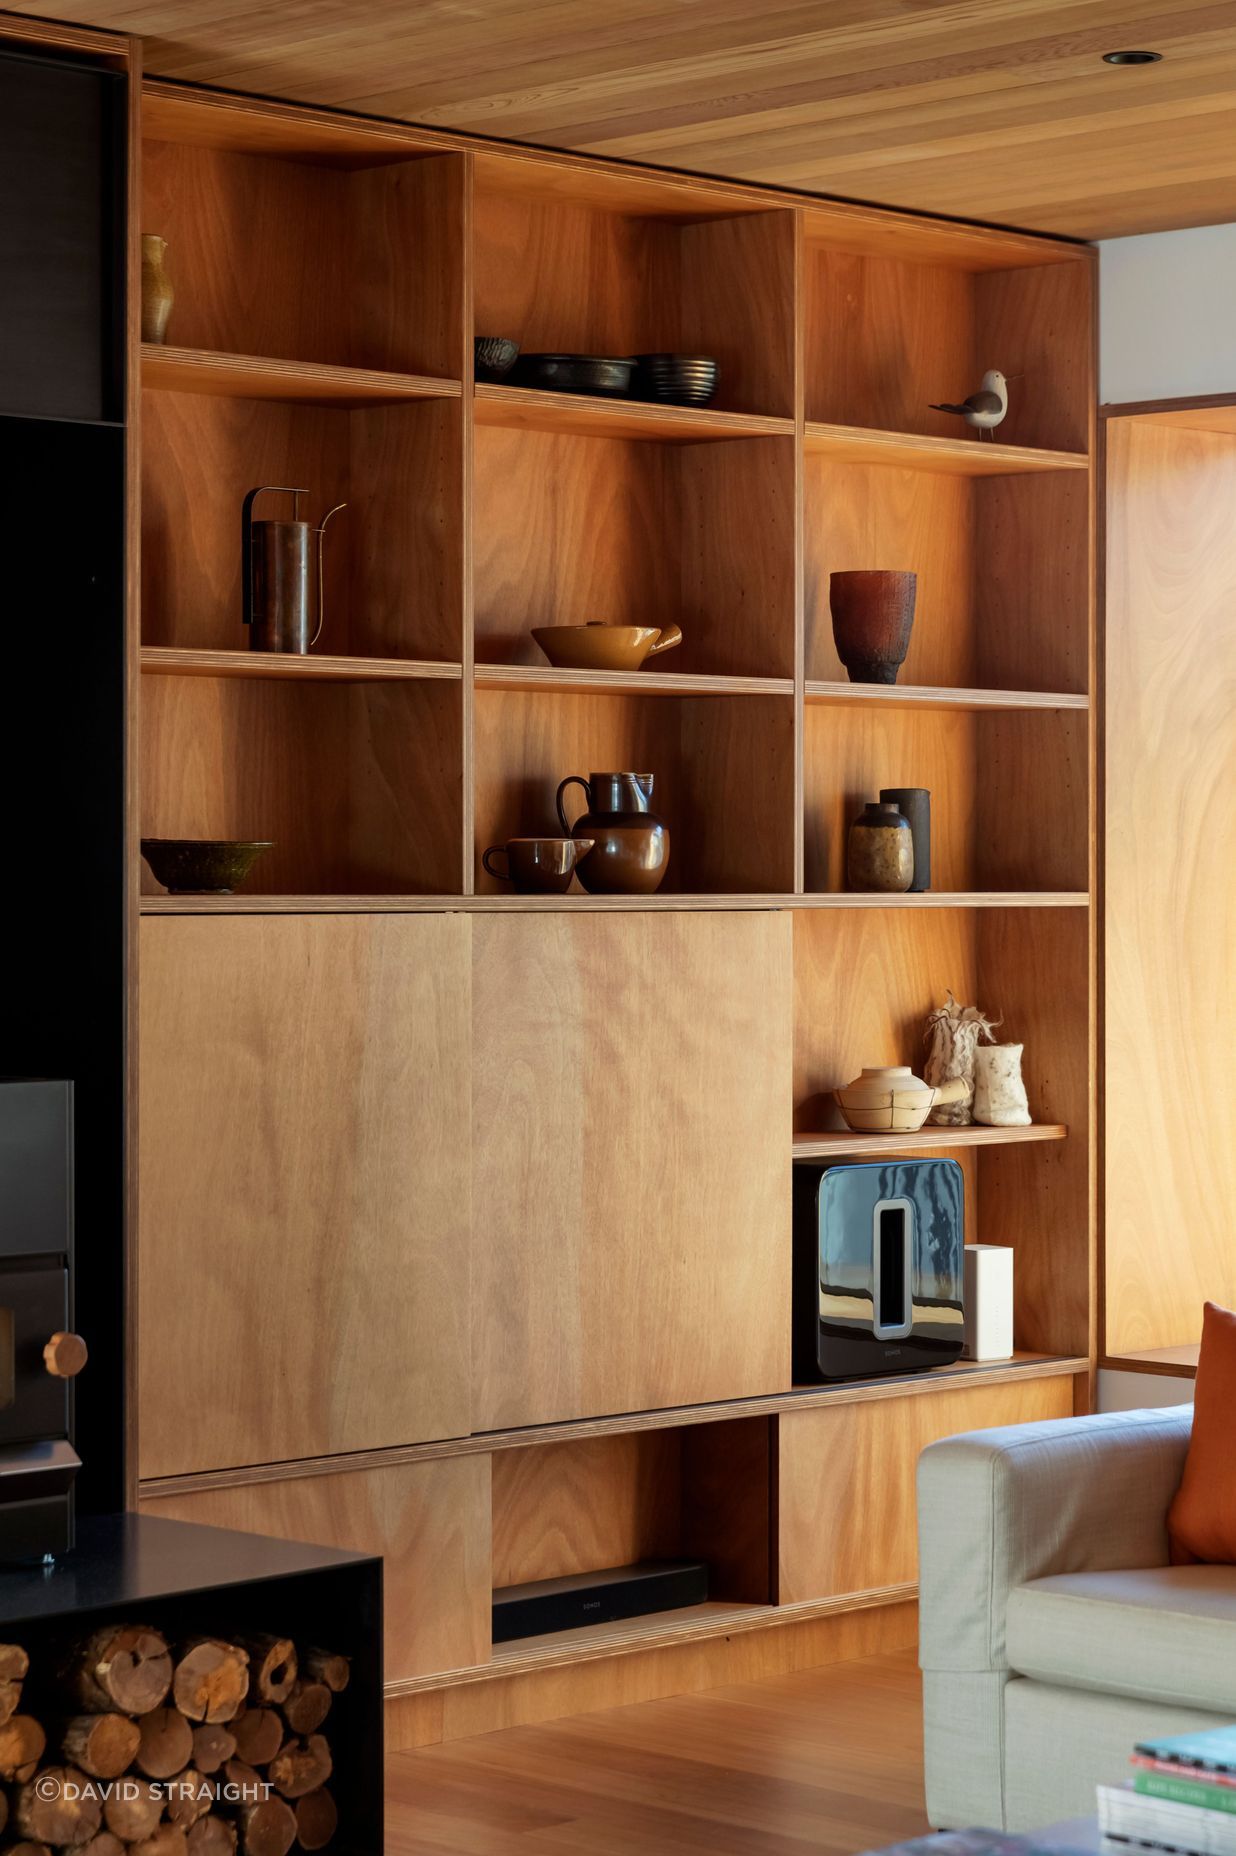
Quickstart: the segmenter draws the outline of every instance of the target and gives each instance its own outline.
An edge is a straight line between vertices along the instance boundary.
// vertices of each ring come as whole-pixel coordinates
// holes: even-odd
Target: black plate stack
[[[715,391],[718,371],[717,362],[712,357],[665,353],[640,355],[636,357],[636,389],[645,398],[675,405],[704,406],[710,401]]]

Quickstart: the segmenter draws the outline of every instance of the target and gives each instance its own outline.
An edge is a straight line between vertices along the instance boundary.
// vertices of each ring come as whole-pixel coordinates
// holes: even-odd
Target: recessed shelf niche
[[[464,360],[462,231],[464,163],[460,156],[358,148],[344,136],[332,139],[306,132],[304,149],[291,145],[277,155],[256,153],[237,126],[234,146],[226,146],[226,118],[220,115],[213,144],[147,138],[142,151],[142,231],[163,236],[176,295],[167,336],[181,348],[460,379]]]
[[[550,189],[525,161],[489,155],[476,158],[473,212],[475,332],[516,338],[525,352],[572,352],[616,356],[667,351],[712,355],[720,363],[715,407],[729,411],[793,416],[795,231],[791,212],[750,206],[739,194],[561,166]]]
[[[300,515],[316,522],[337,502],[348,506],[331,521],[324,542],[326,620],[318,647],[325,654],[460,661],[462,646],[462,589],[458,563],[462,518],[462,445],[458,402],[443,400],[349,407],[151,390],[143,394],[142,603],[144,644],[199,649],[245,649],[249,642],[241,621],[241,508],[246,491],[264,483],[304,487]],[[285,519],[291,516],[291,497],[261,498],[254,514]]]
[[[661,666],[672,672],[787,677],[794,672],[794,449],[792,438],[747,438],[732,442],[662,445],[619,439],[481,427],[475,432],[473,573],[477,661],[545,665],[531,628],[596,620],[632,625],[681,624],[683,644],[647,664],[641,674],[654,678]]]
[[[558,783],[569,774],[624,769],[655,775],[652,809],[670,829],[671,861],[659,895],[705,892],[783,892],[793,889],[792,797],[794,785],[793,708],[791,696],[652,696],[569,691],[503,690],[481,685],[476,694],[474,733],[476,887],[480,894],[507,890],[480,868],[483,849],[513,836],[560,833],[554,802]],[[583,795],[574,787],[567,802],[570,819],[584,810]]]

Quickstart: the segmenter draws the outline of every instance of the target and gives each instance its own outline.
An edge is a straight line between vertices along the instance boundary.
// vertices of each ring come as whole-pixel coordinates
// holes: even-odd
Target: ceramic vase
[[[910,888],[910,893],[922,893],[931,889],[931,797],[929,789],[913,788],[881,789],[879,796],[880,802],[893,805],[910,824],[913,843],[913,878]]]
[[[914,871],[914,853],[911,829],[903,815],[891,804],[871,802],[850,825],[847,844],[847,876],[850,890],[883,893],[905,893],[911,888]]]
[[[161,344],[165,341],[167,326],[174,300],[174,288],[165,268],[167,245],[165,240],[155,235],[141,235],[141,337],[143,342]]]
[[[912,571],[841,571],[830,575],[830,605],[836,649],[851,682],[894,684],[908,649],[914,617],[917,577]]]
[[[975,1090],[973,1110],[975,1121],[987,1126],[1028,1126],[1031,1121],[1021,1069],[1023,1044],[1008,1044],[977,1048],[975,1055]]]

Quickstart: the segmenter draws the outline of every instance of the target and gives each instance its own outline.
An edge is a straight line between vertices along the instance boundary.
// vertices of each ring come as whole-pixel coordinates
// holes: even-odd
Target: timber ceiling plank
[[[54,0],[18,10],[141,35],[147,71],[163,76],[590,153],[1091,238],[1236,218],[1236,0],[874,0],[603,0],[266,0]],[[1142,69],[1104,65],[1102,51],[1132,46],[1160,50],[1163,63]]]

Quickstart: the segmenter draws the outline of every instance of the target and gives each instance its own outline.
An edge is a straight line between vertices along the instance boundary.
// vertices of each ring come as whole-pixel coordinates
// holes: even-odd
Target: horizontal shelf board
[[[1025,1127],[925,1127],[913,1133],[859,1134],[848,1130],[798,1135],[792,1140],[793,1159],[827,1159],[852,1154],[870,1155],[936,1149],[989,1146],[1059,1141],[1067,1138],[1068,1130],[1064,1124],[1035,1124]]]
[[[343,681],[422,680],[460,681],[463,672],[459,663],[406,659],[385,659],[324,655],[301,655],[243,650],[192,650],[173,647],[143,646],[140,653],[141,671],[146,674]]]
[[[995,710],[1088,710],[1089,698],[1086,694],[956,688],[929,686],[865,684],[840,681],[808,680],[805,685],[806,704],[854,707],[871,705],[910,709]]]
[[[977,439],[930,436],[808,422],[804,434],[804,451],[811,456],[834,457],[843,462],[897,466],[954,475],[971,476],[1003,475],[1089,469],[1089,457],[1084,453],[1026,448]]]
[[[912,895],[755,893],[751,892],[638,895],[591,895],[582,892],[561,896],[486,894],[472,896],[433,894],[381,895],[271,895],[256,893],[225,896],[200,895],[142,896],[140,906],[143,913],[351,914],[356,913],[509,913],[772,910],[893,908],[900,909],[1062,907],[1089,907],[1086,892],[926,892]]]
[[[1104,1356],[1100,1363],[1103,1369],[1192,1378],[1196,1376],[1200,1344],[1187,1344],[1178,1346],[1139,1350]]]
[[[710,408],[677,407],[618,398],[613,399],[479,382],[475,388],[474,418],[477,424],[524,430],[573,433],[579,435],[684,443],[763,436],[794,436],[793,419],[714,410]]]
[[[713,1601],[616,1623],[590,1625],[495,1646],[491,1662],[420,1677],[393,1680],[384,1685],[386,1698],[514,1676],[532,1671],[795,1623],[842,1613],[914,1601],[918,1587],[913,1583],[785,1605]]]
[[[348,406],[461,396],[461,384],[458,380],[388,373],[289,360],[142,344],[142,386],[147,389]]]
[[[780,695],[793,697],[793,678],[713,675],[642,669],[634,672],[592,671],[541,666],[477,664],[473,675],[478,690],[657,695]]]
[[[1029,891],[965,892],[928,891],[910,894],[888,894],[849,892],[805,894],[786,899],[784,906],[806,909],[882,909],[905,910],[955,908],[988,908],[1029,907],[1037,908],[1088,907],[1089,897],[1085,891]]]
[[[919,1396],[963,1386],[1004,1384],[1030,1378],[1052,1378],[1088,1371],[1087,1357],[1017,1352],[1011,1360],[992,1363],[964,1361],[925,1372],[829,1384],[810,1385],[705,1404],[608,1415],[310,1459],[255,1465],[244,1465],[143,1480],[139,1492],[146,1499],[453,1457],[539,1446],[579,1438],[667,1429],[837,1405]]]

